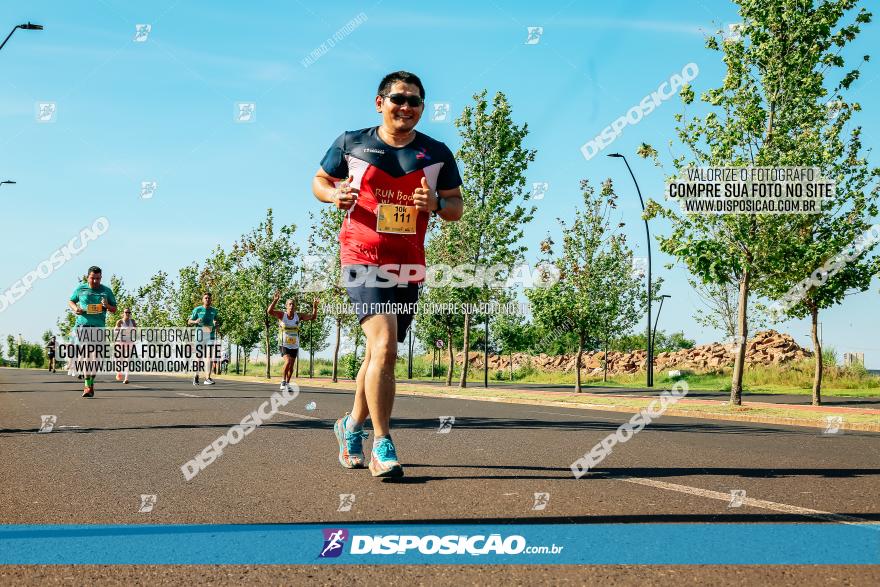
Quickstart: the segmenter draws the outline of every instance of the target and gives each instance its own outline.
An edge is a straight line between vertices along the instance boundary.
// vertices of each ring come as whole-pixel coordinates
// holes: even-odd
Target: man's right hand
[[[340,183],[333,193],[333,200],[338,209],[348,210],[353,206],[357,199],[359,190],[351,186],[351,182],[353,181],[353,176],[349,176],[346,180]]]
[[[79,307],[77,307],[75,311],[76,316],[77,315],[81,315],[85,313],[85,311],[83,308]]]

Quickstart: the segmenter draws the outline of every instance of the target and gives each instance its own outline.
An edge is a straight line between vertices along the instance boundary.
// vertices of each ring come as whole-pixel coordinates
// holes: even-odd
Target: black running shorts
[[[405,342],[407,331],[413,320],[420,291],[420,283],[409,283],[402,286],[396,284],[389,287],[381,287],[389,283],[380,277],[363,279],[363,270],[359,271],[353,266],[344,266],[343,273],[347,290],[350,300],[361,323],[369,316],[383,314],[392,314],[397,316],[397,342]],[[372,265],[369,270],[376,270]]]

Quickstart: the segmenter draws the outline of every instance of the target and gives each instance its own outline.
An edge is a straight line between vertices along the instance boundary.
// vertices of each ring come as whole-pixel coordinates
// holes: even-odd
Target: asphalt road
[[[81,382],[62,374],[0,368],[0,520],[5,524],[268,523],[504,521],[517,523],[829,521],[880,520],[880,434],[850,432],[827,436],[819,429],[663,416],[617,449],[598,468],[578,481],[568,466],[630,416],[621,413],[400,395],[394,408],[393,434],[407,477],[394,483],[372,479],[367,471],[340,468],[331,424],[351,407],[352,392],[303,387],[299,398],[187,483],[179,467],[266,400],[278,387],[264,384],[220,381],[213,387],[194,387],[182,378],[139,377],[127,386],[100,377],[93,400],[80,398]],[[753,584],[759,582],[818,584],[841,577],[855,584],[877,583],[877,568],[823,567],[801,576],[803,569],[782,567],[753,575],[754,569],[735,569],[713,584]],[[637,580],[696,584],[719,576],[710,567],[670,569],[641,569]],[[584,582],[588,576],[617,577],[608,584],[627,584],[634,576],[627,567],[599,567],[574,573],[558,567],[559,581]],[[520,568],[505,577],[503,568],[484,571],[518,584],[547,579],[555,570]],[[333,583],[354,571],[298,568],[288,572]],[[22,582],[46,580],[46,569],[6,567],[1,573]],[[421,583],[425,569],[402,571],[386,584]],[[481,583],[480,575],[472,566],[460,576],[440,568],[438,577]],[[251,579],[279,581],[270,568],[241,571]],[[169,581],[188,571],[205,580],[218,569],[167,570]],[[139,513],[141,494],[155,494],[158,502],[151,513]],[[37,435],[42,415],[57,415],[54,431]],[[730,490],[745,490],[747,502],[739,507],[729,507]],[[535,492],[551,494],[545,510],[533,510]],[[339,512],[340,494],[356,495],[351,511]],[[80,578],[112,580],[101,572],[79,567]],[[456,417],[450,433],[437,433],[440,417]],[[59,567],[56,578],[73,574]]]

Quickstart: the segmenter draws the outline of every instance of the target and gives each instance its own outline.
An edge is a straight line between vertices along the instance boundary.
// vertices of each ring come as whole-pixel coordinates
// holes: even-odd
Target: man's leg
[[[374,432],[377,437],[389,436],[390,430],[390,420],[396,389],[394,370],[397,357],[397,319],[395,315],[379,314],[367,317],[361,324],[365,333],[369,350],[369,359],[364,380],[364,393]]]
[[[363,449],[363,440],[367,437],[367,433],[363,431],[363,425],[369,414],[366,397],[365,388],[366,375],[370,362],[370,345],[368,340],[366,347],[364,359],[356,378],[356,392],[352,412],[337,420],[334,426],[334,430],[339,446],[339,461],[345,468],[363,468],[365,464]]]
[[[130,362],[132,359],[132,354],[131,349],[134,345],[129,343],[127,356],[129,357],[125,360],[124,379],[124,383],[128,383],[129,379],[130,371]]]
[[[404,473],[390,435],[390,421],[396,390],[394,369],[397,357],[397,316],[380,314],[368,317],[361,323],[367,338],[370,351],[370,356],[364,379],[364,394],[375,434],[369,465],[370,472],[375,477],[401,477]]]
[[[364,358],[356,378],[356,393],[351,414],[351,418],[353,426],[361,426],[369,416],[369,411],[366,399],[365,386],[366,376],[371,357],[369,340],[367,340]]]
[[[284,377],[286,382],[290,382],[292,378],[294,369],[294,365],[296,360],[296,356],[292,355],[287,356],[288,361],[285,365],[285,372]]]
[[[283,362],[282,377],[282,385],[289,382],[290,374],[292,367],[292,357],[286,352],[282,354],[284,363]]]
[[[211,377],[213,370],[213,360],[210,358],[208,358],[208,346],[213,345],[214,341],[213,337],[208,335],[205,342],[206,348],[206,353],[205,351],[206,358],[205,360],[207,364],[206,376],[205,383],[213,383]]]

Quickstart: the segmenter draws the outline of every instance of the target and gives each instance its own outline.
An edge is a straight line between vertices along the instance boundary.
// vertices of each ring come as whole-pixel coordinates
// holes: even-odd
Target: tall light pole
[[[484,324],[484,359],[483,363],[484,377],[484,387],[488,389],[488,353],[489,331],[489,321],[490,317],[488,312],[489,300],[488,292],[485,282],[483,286],[486,295],[487,311]],[[482,245],[482,233],[481,235],[477,252],[475,255],[475,267],[478,263],[480,250]],[[483,190],[481,194],[481,208],[485,208],[485,190]],[[464,360],[469,361],[469,349],[464,349]]]
[[[655,344],[656,338],[656,334],[657,326],[659,322],[659,317],[661,312],[664,299],[672,297],[668,294],[664,294],[660,296],[660,304],[657,315],[655,320],[654,327],[651,338],[650,345],[652,350],[651,353],[653,357],[653,351]]]
[[[651,316],[652,294],[651,259],[651,245],[650,234],[647,220],[644,220],[647,239],[648,265],[647,272],[647,325],[646,329],[647,347],[647,387],[653,387],[653,358],[652,337]],[[636,179],[624,155],[617,153],[608,154],[609,157],[622,158],[634,182],[642,208],[643,214],[645,210],[644,202]]]
[[[3,47],[17,29],[28,30],[43,30],[43,25],[33,24],[29,22],[28,23],[15,26],[9,34],[0,45],[0,49],[4,48]]]
[[[412,380],[413,372],[412,367],[413,351],[412,332],[412,328],[410,328],[408,334],[408,379]]]

